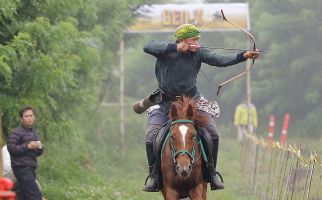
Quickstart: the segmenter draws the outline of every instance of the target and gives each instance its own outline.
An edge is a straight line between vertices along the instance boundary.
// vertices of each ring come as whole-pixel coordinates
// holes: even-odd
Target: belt
[[[182,93],[183,94],[172,95],[168,94],[163,91],[162,94],[162,100],[169,101],[174,101],[179,97],[186,96],[193,97],[197,92],[197,87],[195,86],[189,90]]]

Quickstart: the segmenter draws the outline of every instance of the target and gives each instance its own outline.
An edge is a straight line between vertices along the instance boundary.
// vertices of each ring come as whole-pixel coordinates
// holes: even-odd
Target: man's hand
[[[42,148],[41,147],[41,142],[39,141],[32,141],[28,143],[27,148],[33,150]]]
[[[260,53],[258,49],[254,50],[256,51],[246,51],[243,55],[244,58],[249,59],[257,59],[259,57]]]
[[[185,43],[187,42],[181,41],[178,43],[177,44],[177,51],[180,52],[186,53],[187,52],[189,48],[189,44]]]

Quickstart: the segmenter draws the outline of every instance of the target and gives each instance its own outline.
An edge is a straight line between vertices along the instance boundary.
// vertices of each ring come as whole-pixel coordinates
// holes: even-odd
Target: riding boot
[[[212,155],[209,160],[209,166],[210,178],[210,182],[211,190],[215,190],[224,189],[224,185],[223,180],[221,176],[218,172],[216,172],[217,157],[218,151],[219,140],[218,138],[216,139],[212,139],[213,142]],[[221,181],[217,178],[217,174],[218,174],[221,180]]]
[[[146,145],[146,149],[148,161],[149,169],[149,174],[145,182],[145,187],[144,185],[143,191],[148,192],[158,192],[159,190],[159,184],[158,163],[155,154],[154,155],[153,144],[151,143],[147,143]],[[149,182],[148,180],[149,178]]]

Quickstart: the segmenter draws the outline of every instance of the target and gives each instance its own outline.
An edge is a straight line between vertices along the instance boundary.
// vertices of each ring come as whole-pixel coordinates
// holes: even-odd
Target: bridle
[[[191,151],[185,150],[187,149],[182,149],[176,150],[174,147],[173,142],[171,138],[172,133],[171,132],[171,127],[176,124],[181,124],[188,123],[193,124],[195,123],[191,120],[183,119],[181,119],[173,121],[172,120],[171,125],[169,131],[162,148],[163,149],[168,139],[170,143],[170,150],[173,161],[176,163],[176,157],[179,155],[185,155],[187,154],[191,160],[191,164],[192,164],[196,161],[198,161],[202,155],[206,163],[208,160],[202,143],[200,138],[197,137],[197,129],[195,133],[194,132],[193,143],[194,143]],[[195,150],[197,145],[201,146],[200,147],[200,154],[196,160],[195,158],[196,150]],[[161,158],[162,160],[162,155]]]
[[[172,141],[170,137],[169,143],[170,141],[170,149],[172,157],[175,163],[176,161],[176,157],[181,154],[181,155],[185,155],[186,154],[190,157],[191,161],[191,163],[194,163],[195,152],[196,140],[196,131],[194,134],[193,141],[194,143],[191,151],[189,151],[185,149],[176,150],[174,147],[173,143],[173,139]],[[182,120],[178,119],[180,120],[176,120],[171,123],[171,126],[169,131],[169,135],[172,135],[171,131],[171,127],[175,124],[189,123],[191,124],[195,123],[191,120],[181,119]]]

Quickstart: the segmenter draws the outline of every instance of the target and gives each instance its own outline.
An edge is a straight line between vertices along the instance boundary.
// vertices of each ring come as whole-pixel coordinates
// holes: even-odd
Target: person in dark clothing
[[[208,124],[206,133],[210,134],[212,142],[212,151],[210,155],[208,170],[210,175],[210,181],[211,190],[224,189],[224,184],[216,178],[216,167],[219,141],[219,137],[217,133],[214,116],[219,115],[219,108],[211,109],[212,104],[201,95],[196,86],[198,75],[202,62],[212,66],[224,67],[240,63],[250,58],[255,60],[259,55],[259,50],[247,51],[230,55],[219,55],[214,50],[205,48],[198,48],[200,35],[198,28],[190,24],[181,24],[175,32],[176,42],[164,42],[152,40],[145,45],[143,51],[156,57],[155,73],[159,86],[158,92],[161,92],[161,99],[158,104],[149,108],[148,114],[146,138],[146,147],[149,169],[149,180],[144,187],[142,191],[151,192],[155,192],[159,191],[160,185],[158,181],[159,177],[158,162],[153,150],[153,140],[161,126],[168,121],[167,113],[169,112],[170,102],[174,100],[176,96],[188,95],[194,98],[197,103],[197,110],[208,116]],[[198,110],[198,103],[203,105]],[[215,110],[215,113],[209,112],[209,110]]]
[[[18,199],[25,200],[42,200],[42,195],[38,186],[37,187],[36,179],[37,157],[41,155],[43,151],[39,136],[36,132],[33,126],[35,119],[34,113],[32,107],[25,107],[20,110],[20,115],[21,125],[14,129],[9,136],[7,144],[11,159],[11,165],[15,176],[19,185],[20,193],[17,193]]]

